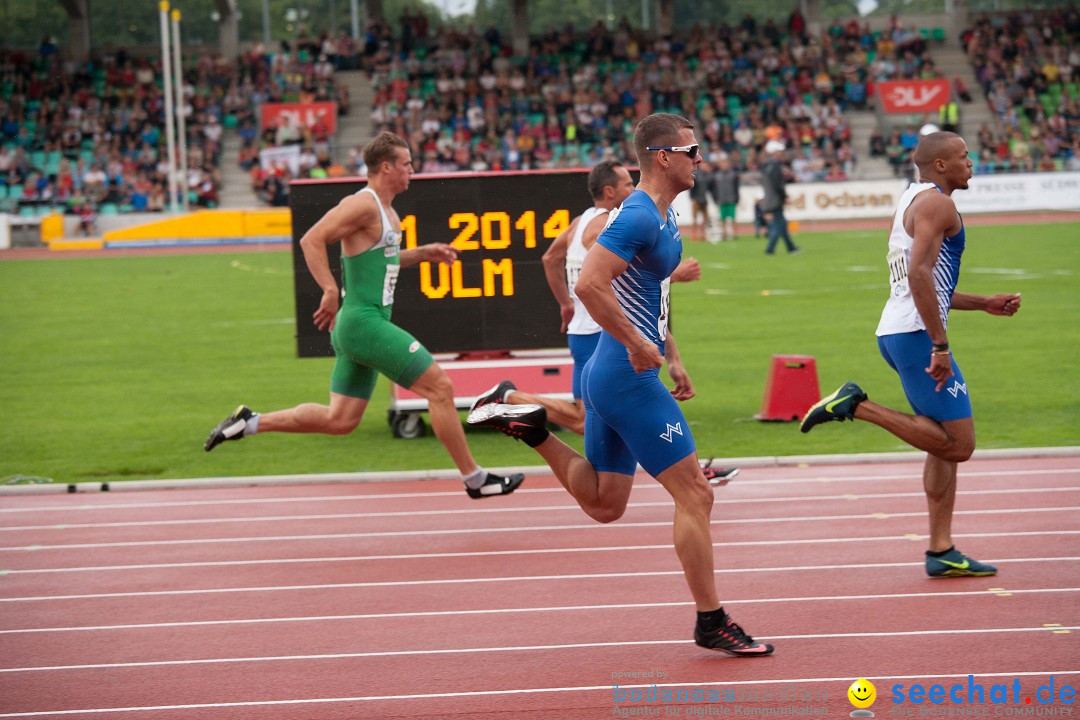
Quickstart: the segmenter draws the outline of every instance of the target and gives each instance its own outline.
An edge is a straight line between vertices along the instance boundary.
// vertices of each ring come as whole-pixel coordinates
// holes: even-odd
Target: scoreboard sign
[[[402,270],[397,282],[392,321],[417,337],[432,353],[485,352],[564,347],[567,339],[560,331],[560,312],[545,278],[541,257],[553,240],[592,202],[586,187],[588,170],[505,173],[413,175],[409,189],[395,198],[393,205],[403,224],[402,250],[434,242],[451,243],[460,253],[453,265],[426,262]],[[322,181],[295,181],[290,188],[298,356],[307,357],[333,355],[328,332],[316,330],[312,317],[323,295],[306,265],[299,241],[308,229],[343,198],[367,185],[360,179]],[[341,286],[340,244],[329,250],[331,268]]]

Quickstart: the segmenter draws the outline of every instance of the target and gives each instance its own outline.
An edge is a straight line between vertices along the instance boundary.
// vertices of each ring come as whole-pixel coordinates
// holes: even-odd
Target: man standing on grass
[[[243,404],[214,428],[203,446],[207,452],[226,440],[237,440],[261,432],[348,434],[357,427],[365,411],[379,372],[428,400],[432,427],[461,473],[468,495],[475,499],[511,493],[522,483],[523,474],[503,477],[487,472],[475,463],[467,444],[455,404],[452,382],[428,352],[414,337],[389,321],[399,268],[422,262],[453,262],[458,251],[445,243],[431,243],[412,249],[400,250],[401,224],[391,201],[408,188],[413,168],[409,146],[404,139],[384,131],[364,149],[364,160],[369,173],[367,186],[340,201],[306,232],[300,243],[308,268],[324,292],[313,319],[320,330],[330,329],[336,360],[330,384],[330,405],[309,403],[260,415]],[[340,241],[342,245],[342,269],[346,293],[344,301],[328,262],[328,246]]]
[[[927,454],[923,477],[929,511],[930,537],[925,563],[927,574],[932,577],[988,576],[996,574],[996,568],[963,555],[952,543],[951,528],[956,491],[958,463],[968,460],[975,448],[975,433],[968,387],[952,354],[946,333],[949,310],[982,310],[993,315],[1013,316],[1021,304],[1020,294],[974,295],[955,291],[965,240],[965,228],[951,195],[955,190],[966,189],[973,172],[965,141],[953,132],[934,132],[921,138],[913,157],[922,181],[909,186],[900,198],[889,239],[888,261],[891,291],[876,331],[879,349],[887,363],[898,373],[914,415],[890,409],[868,400],[865,392],[851,381],[809,409],[800,426],[804,433],[821,423],[855,418],[876,424]]]
[[[577,503],[591,518],[608,524],[624,515],[639,462],[675,500],[674,545],[698,613],[693,636],[697,645],[737,656],[765,656],[773,653],[772,645],[756,641],[723,611],[716,586],[711,526],[713,491],[702,472],[690,428],[677,402],[694,397],[694,389],[669,330],[670,276],[680,262],[683,244],[671,200],[694,185],[694,172],[701,161],[691,122],[678,115],[660,113],[646,116],[636,127],[633,142],[642,173],[638,187],[615,212],[585,259],[574,291],[602,329],[598,344],[583,372],[583,399],[586,411],[585,458],[546,430],[546,411],[542,405],[484,404],[468,414],[470,425],[492,427],[535,448]],[[668,390],[658,376],[665,359],[675,388]]]

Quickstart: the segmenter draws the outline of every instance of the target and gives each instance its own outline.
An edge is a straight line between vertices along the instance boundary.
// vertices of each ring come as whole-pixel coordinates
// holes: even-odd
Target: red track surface
[[[1039,685],[1080,686],[1080,456],[1015,460],[976,460],[963,465],[955,531],[961,549],[1002,569],[996,578],[929,580],[922,570],[926,517],[918,463],[747,469],[718,495],[713,521],[723,604],[745,628],[778,647],[770,659],[734,659],[700,650],[689,640],[694,614],[671,543],[671,502],[657,483],[642,476],[625,517],[613,525],[592,524],[551,477],[533,477],[512,497],[471,502],[453,481],[2,497],[0,507],[0,717],[54,717],[171,720],[277,720],[357,718],[583,718],[732,715],[751,710],[822,708],[843,718],[852,710],[845,689],[859,676],[876,682],[878,718],[903,710],[982,708],[991,718],[1036,709],[1071,710],[1073,705],[1037,703]],[[1010,687],[1007,706],[891,703],[893,685],[962,685],[965,699],[969,673],[988,695],[995,682]],[[653,682],[690,691],[719,688],[735,700],[710,703],[616,702],[612,686],[651,686]],[[1020,679],[1020,705],[1012,702],[1013,682]]]

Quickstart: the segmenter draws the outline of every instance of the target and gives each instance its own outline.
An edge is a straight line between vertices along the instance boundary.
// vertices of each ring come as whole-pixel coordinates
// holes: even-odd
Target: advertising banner
[[[949,101],[950,95],[950,87],[948,79],[935,79],[933,80],[908,80],[884,81],[877,83],[876,87],[883,111],[888,114],[937,113],[942,105]]]
[[[260,109],[262,130],[278,127],[281,121],[300,127],[311,128],[321,123],[326,129],[328,135],[332,136],[336,131],[336,121],[337,105],[333,102],[316,102],[312,103],[263,103]]]

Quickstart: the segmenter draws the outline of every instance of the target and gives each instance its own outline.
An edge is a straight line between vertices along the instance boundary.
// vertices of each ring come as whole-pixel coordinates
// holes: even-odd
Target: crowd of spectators
[[[1074,7],[1043,11],[1028,11],[981,15],[960,36],[961,45],[969,60],[978,85],[974,95],[958,76],[952,79],[953,99],[960,107],[984,101],[991,112],[991,122],[961,126],[977,173],[1050,171],[1066,169],[1080,170],[1080,15]],[[870,139],[870,155],[886,157],[897,176],[910,169],[910,155],[918,138],[918,127],[904,123],[886,132],[877,131]],[[929,119],[945,128],[943,117]]]
[[[631,139],[637,119],[654,111],[676,112],[692,119],[708,163],[725,158],[741,173],[755,173],[768,140],[784,142],[792,175],[798,181],[849,179],[857,163],[847,111],[866,108],[875,83],[888,79],[941,77],[928,51],[925,34],[892,18],[883,30],[872,31],[868,23],[834,21],[818,35],[810,34],[797,9],[783,23],[746,14],[739,23],[693,27],[672,37],[657,37],[622,21],[610,29],[600,21],[582,32],[568,24],[531,37],[526,55],[515,55],[501,31],[433,25],[425,14],[405,12],[395,24],[373,20],[359,45],[345,33],[309,35],[302,28],[295,41],[270,49],[256,43],[233,62],[205,52],[185,65],[184,88],[188,165],[179,182],[194,206],[215,207],[220,189],[223,131],[235,126],[242,141],[237,163],[250,174],[253,188],[267,204],[287,204],[288,182],[295,177],[324,177],[365,172],[357,148],[342,166],[332,162],[333,139],[325,126],[299,127],[286,120],[262,129],[258,109],[264,102],[337,102],[340,115],[350,111],[347,90],[333,79],[336,70],[362,68],[371,75],[375,96],[370,112],[374,131],[388,129],[411,141],[417,171],[432,172],[588,167],[607,157],[634,163]],[[164,209],[168,205],[161,67],[120,50],[85,64],[65,61],[48,38],[34,53],[0,49],[0,207],[61,207],[73,212]],[[1080,17],[1075,9],[982,16],[961,37],[995,121],[980,128],[965,128],[980,172],[1080,167]],[[919,135],[913,124],[873,134],[868,150],[902,172]],[[260,150],[297,145],[296,162],[260,162]],[[960,83],[956,94],[971,96]]]
[[[33,213],[40,209],[61,210],[76,214],[163,210],[169,206],[164,97],[161,66],[120,49],[90,61],[78,63],[62,59],[53,43],[47,38],[36,51],[0,50],[0,209]],[[334,82],[334,71],[358,56],[351,39],[323,36],[310,40],[302,32],[294,44],[272,53],[257,45],[233,62],[205,52],[185,62],[182,109],[186,126],[186,141],[177,140],[177,157],[182,143],[187,151],[187,163],[176,182],[193,207],[216,207],[221,186],[222,140],[226,126],[238,126],[245,145],[239,161],[257,155],[259,141],[257,108],[264,102],[336,101],[340,113],[348,112],[349,100],[343,87]],[[327,137],[272,137],[269,141],[329,142]]]
[[[0,50],[0,185],[9,204],[21,208],[60,208],[76,213],[87,211],[160,210],[168,204],[164,130],[164,95],[160,85],[161,69],[120,49],[99,62],[73,63],[61,59],[45,41],[36,53]],[[206,67],[201,63],[192,69],[185,99],[189,169],[183,180],[194,204],[212,206],[216,199],[223,127],[206,94],[195,92],[195,82],[206,79]]]
[[[374,24],[364,46],[364,65],[371,73],[376,91],[371,117],[376,130],[387,129],[411,140],[417,165],[424,172],[576,167],[589,166],[606,156],[633,162],[630,140],[636,120],[653,111],[677,112],[692,119],[708,159],[726,155],[742,172],[756,169],[765,142],[775,139],[786,143],[795,174],[803,180],[844,179],[850,175],[856,163],[845,109],[864,108],[875,80],[918,75],[931,65],[922,36],[883,37],[855,21],[833,24],[820,36],[807,35],[804,18],[795,10],[782,26],[770,19],[761,24],[748,13],[738,25],[696,26],[674,37],[654,37],[630,26],[626,19],[610,30],[600,21],[583,33],[568,25],[531,39],[526,57],[512,55],[507,41],[494,26],[481,32],[446,28],[432,35],[413,18],[396,34],[389,24]]]
[[[1015,171],[1045,171],[1064,168],[1080,169],[1080,14],[1075,7],[1042,11],[1029,10],[996,15],[982,15],[963,33],[961,40],[985,99],[993,113],[993,123],[968,130],[968,146],[979,155],[976,164],[978,172]]]

